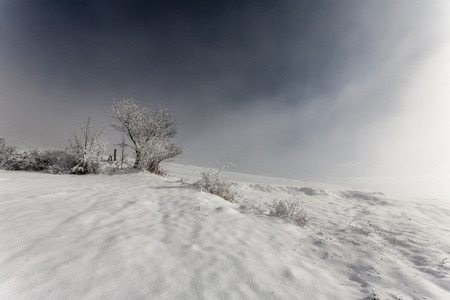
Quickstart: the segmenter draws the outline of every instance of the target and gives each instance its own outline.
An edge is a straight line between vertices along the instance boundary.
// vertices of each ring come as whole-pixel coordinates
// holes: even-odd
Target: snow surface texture
[[[225,172],[223,177],[233,181],[237,194],[235,204],[192,188],[185,182],[193,182],[200,175],[199,168],[166,163],[170,176],[166,178],[144,173],[78,176],[6,171],[0,171],[0,299],[374,299],[374,294],[380,299],[450,299],[450,203],[412,201],[378,193],[358,191],[349,188],[306,182]],[[286,218],[267,213],[273,200],[297,201],[306,209],[309,222],[302,228]]]

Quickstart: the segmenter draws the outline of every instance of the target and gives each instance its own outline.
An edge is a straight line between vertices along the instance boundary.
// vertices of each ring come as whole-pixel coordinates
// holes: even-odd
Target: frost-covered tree
[[[127,98],[120,101],[115,101],[112,106],[112,116],[115,121],[111,126],[120,132],[124,133],[131,142],[128,146],[135,152],[135,161],[134,168],[141,168],[154,173],[160,173],[160,163],[165,160],[176,157],[182,153],[181,148],[176,145],[173,139],[178,132],[177,123],[172,114],[168,109],[157,107],[149,109],[145,107],[141,107],[136,101],[130,98]]]
[[[81,135],[74,132],[73,136],[74,140],[70,142],[69,152],[76,158],[77,164],[72,170],[71,173],[78,174],[84,174],[91,173],[98,174],[100,171],[99,165],[101,154],[105,151],[107,144],[106,140],[103,137],[103,131],[97,131],[91,122],[89,117],[85,123],[80,125]]]

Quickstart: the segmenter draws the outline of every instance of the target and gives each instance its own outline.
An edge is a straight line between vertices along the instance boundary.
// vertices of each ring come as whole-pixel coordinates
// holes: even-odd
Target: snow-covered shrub
[[[37,171],[47,171],[54,174],[67,173],[72,167],[76,165],[76,161],[74,156],[64,150],[30,150],[32,151],[17,152],[13,152],[8,155],[5,160],[2,161],[2,168],[8,170]]]
[[[194,187],[195,186],[207,192],[218,196],[230,202],[234,202],[234,198],[237,192],[232,189],[232,183],[229,182],[218,177],[220,173],[224,168],[226,168],[234,165],[230,163],[227,164],[223,164],[219,170],[215,173],[211,168],[210,170],[201,172],[201,179],[194,183]]]
[[[81,136],[74,132],[74,141],[70,141],[70,146],[68,149],[69,155],[75,156],[76,164],[69,172],[71,174],[87,174],[92,173],[96,174],[100,173],[100,161],[102,153],[105,151],[107,144],[106,140],[103,138],[102,131],[97,131],[91,123],[89,117],[85,124],[80,124]]]
[[[42,171],[46,170],[51,163],[51,158],[45,155],[46,154],[37,150],[32,150],[28,152],[15,153],[11,158],[9,162],[9,169],[12,170],[37,171]]]
[[[47,171],[54,174],[69,173],[73,168],[79,164],[80,160],[79,151],[75,150],[73,146],[63,149],[40,150],[36,149],[28,151],[24,151],[20,152],[16,151],[14,147],[7,146],[3,138],[0,138],[0,169],[11,170],[34,171]],[[78,137],[78,143],[80,140]]]
[[[139,167],[145,170],[156,174],[163,175],[164,173],[160,167],[160,163],[165,160],[175,157],[181,153],[181,148],[177,147],[175,143],[171,139],[155,138],[149,140],[142,149],[140,163]]]
[[[29,157],[29,154],[25,152],[26,153],[17,152],[13,152],[2,161],[2,169],[9,170],[34,170],[35,167],[33,165],[33,159]]]
[[[3,137],[0,137],[0,169],[6,169],[6,162],[10,160],[12,155],[15,153],[15,148],[10,146],[7,146]]]
[[[42,158],[37,150],[33,150],[29,152],[17,152],[14,147],[7,146],[3,138],[0,138],[0,168],[7,170],[21,170],[36,171],[40,171],[44,170],[47,163],[47,161],[43,156]]]
[[[273,200],[272,207],[271,211],[277,215],[286,217],[294,222],[298,225],[304,226],[307,225],[308,221],[306,210],[301,207],[299,202],[295,201],[281,200]]]
[[[67,149],[46,150],[41,154],[48,158],[50,162],[46,169],[50,173],[54,174],[58,174],[69,173],[77,164],[77,160],[75,156],[71,153],[70,149],[66,148]]]
[[[149,109],[139,106],[135,100],[127,98],[121,101],[116,101],[112,106],[112,117],[118,123],[112,123],[111,126],[120,132],[124,133],[131,142],[128,146],[135,151],[135,159],[134,168],[140,168],[155,173],[160,173],[161,171],[159,166],[162,161],[179,156],[182,152],[181,148],[176,145],[172,138],[174,138],[178,132],[177,123],[172,114],[166,109],[158,107]]]

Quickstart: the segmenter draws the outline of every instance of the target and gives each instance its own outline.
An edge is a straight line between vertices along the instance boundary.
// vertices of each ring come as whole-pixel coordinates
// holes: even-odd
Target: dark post
[[[114,162],[118,161],[117,160],[116,158],[117,150],[117,149],[114,149]]]

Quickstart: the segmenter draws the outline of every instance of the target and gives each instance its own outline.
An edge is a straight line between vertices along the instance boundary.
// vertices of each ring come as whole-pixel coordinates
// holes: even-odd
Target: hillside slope
[[[0,171],[0,299],[367,299],[375,293],[379,298],[424,299],[450,299],[449,207],[442,203],[418,203],[398,199],[377,193],[355,191],[344,188],[241,174],[225,173],[225,177],[232,180],[238,193],[236,203],[229,203],[220,198],[191,188],[184,182],[193,180],[198,169],[172,164],[170,177],[164,178],[145,173],[76,176]],[[308,222],[306,227],[297,226],[290,220],[268,213],[272,200],[298,201],[307,210]]]

